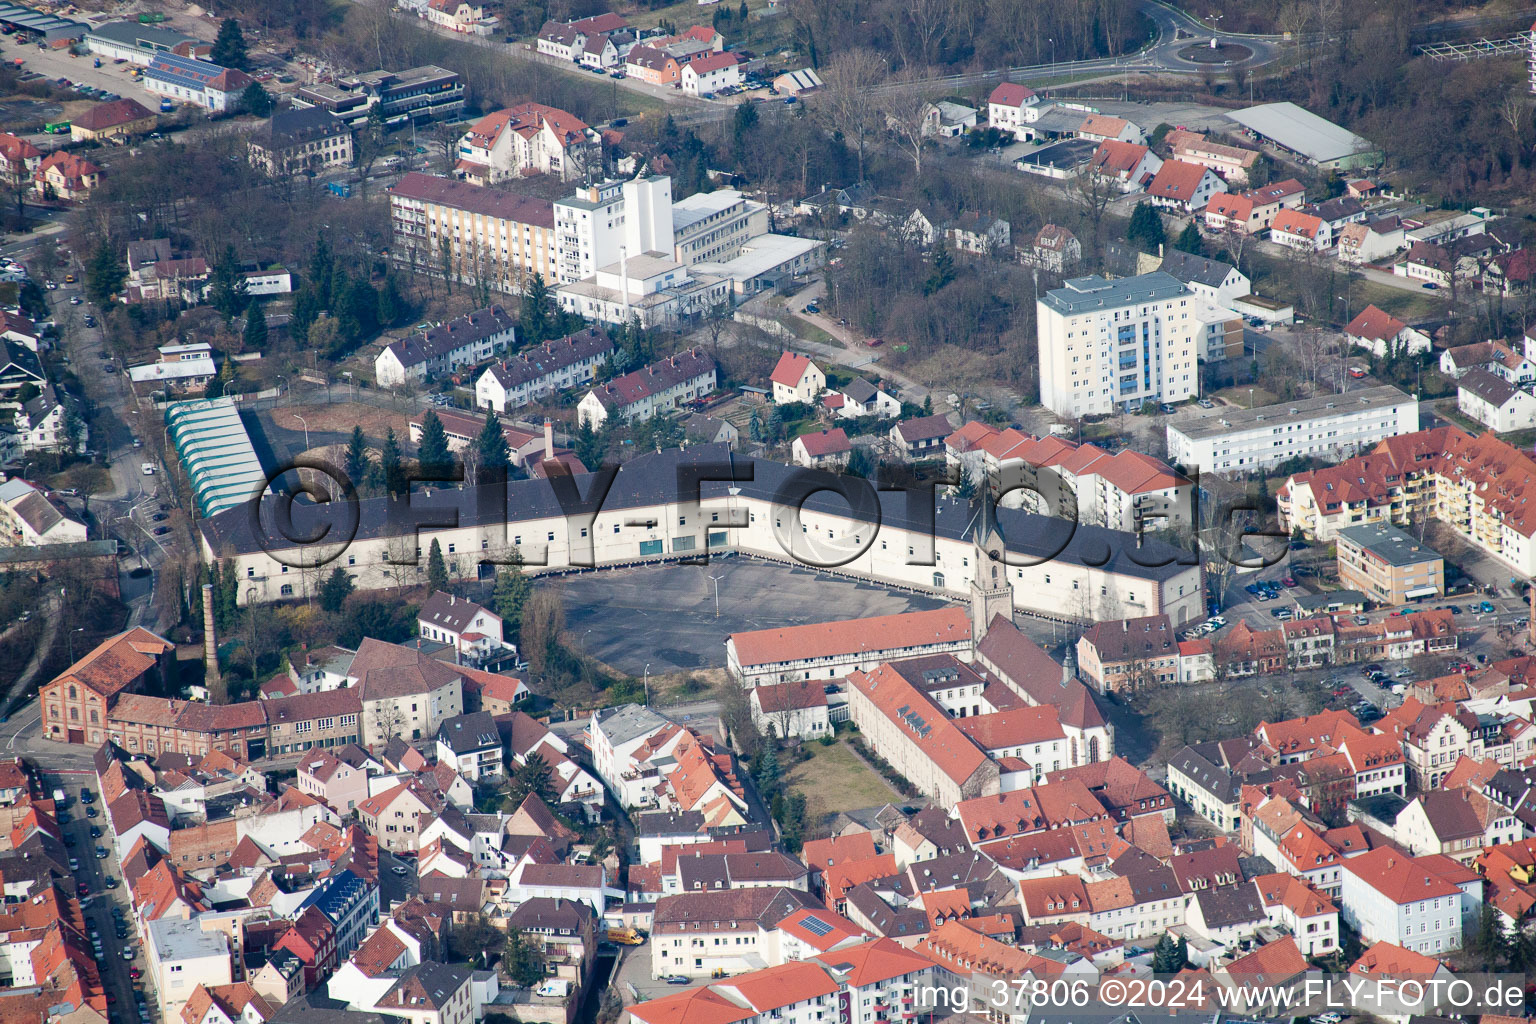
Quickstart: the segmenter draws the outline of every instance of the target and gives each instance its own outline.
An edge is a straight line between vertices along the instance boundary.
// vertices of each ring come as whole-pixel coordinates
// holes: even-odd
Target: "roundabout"
[[[1195,64],[1211,66],[1225,66],[1242,63],[1254,56],[1253,49],[1243,44],[1232,42],[1220,43],[1213,47],[1208,42],[1186,46],[1176,54],[1182,60]]]

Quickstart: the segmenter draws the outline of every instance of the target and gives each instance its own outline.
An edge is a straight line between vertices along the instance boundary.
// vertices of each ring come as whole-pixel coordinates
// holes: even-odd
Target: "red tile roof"
[[[988,98],[988,103],[1016,107],[1024,105],[1026,101],[1036,95],[1034,91],[1025,86],[1013,83],[1001,83],[991,93]]]
[[[1147,193],[1151,196],[1185,203],[1192,202],[1201,181],[1208,172],[1204,166],[1177,160],[1167,160],[1147,188]]]
[[[771,381],[791,388],[796,387],[800,382],[806,371],[812,365],[809,357],[788,352],[783,352],[770,376]]]
[[[968,612],[962,607],[950,606],[939,609],[737,633],[730,637],[739,663],[744,666],[764,665],[792,659],[837,657],[866,651],[879,652],[931,645],[967,642],[971,633]]]
[[[1393,317],[1371,304],[1359,313],[1346,328],[1346,333],[1350,336],[1375,341],[1384,341],[1396,338],[1407,326],[1404,322]]]
[[[809,457],[816,458],[850,451],[852,446],[843,428],[832,428],[800,435],[796,440],[802,445]]]
[[[1287,208],[1279,211],[1271,222],[1271,231],[1299,236],[1316,240],[1324,222],[1319,218],[1292,208]]]

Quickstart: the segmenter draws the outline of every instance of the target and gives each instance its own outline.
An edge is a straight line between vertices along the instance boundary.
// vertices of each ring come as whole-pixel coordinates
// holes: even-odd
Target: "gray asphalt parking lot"
[[[724,640],[733,632],[938,608],[947,602],[836,577],[806,569],[736,556],[710,560],[709,565],[665,565],[609,569],[563,577],[558,581],[565,609],[567,632],[578,647],[625,672],[640,676],[648,663],[651,674],[724,667]],[[715,614],[715,588],[719,584],[719,615]]]

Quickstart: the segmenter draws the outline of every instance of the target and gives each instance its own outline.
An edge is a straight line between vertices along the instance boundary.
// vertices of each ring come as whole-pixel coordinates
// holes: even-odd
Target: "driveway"
[[[793,296],[780,296],[764,293],[743,305],[742,310],[761,316],[772,317],[786,313],[813,326],[829,335],[837,345],[797,338],[796,346],[809,353],[820,355],[838,366],[858,372],[876,366],[881,376],[894,382],[901,389],[899,398],[913,404],[921,404],[931,393],[929,388],[901,372],[881,363],[881,348],[871,348],[865,344],[866,339],[850,326],[840,325],[836,319],[824,313],[804,313],[804,307],[813,302],[819,303],[825,296],[825,280],[819,277]],[[936,400],[935,411],[942,411],[940,402]],[[794,330],[793,322],[785,325]]]

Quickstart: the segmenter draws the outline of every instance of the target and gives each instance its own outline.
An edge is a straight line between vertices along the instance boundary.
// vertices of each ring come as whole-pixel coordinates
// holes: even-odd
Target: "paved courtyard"
[[[724,642],[732,632],[931,609],[947,602],[836,577],[806,569],[736,556],[711,560],[708,565],[672,565],[609,569],[563,577],[556,584],[562,592],[568,634],[579,648],[627,673],[642,675],[648,663],[651,674],[724,667]],[[717,582],[719,597],[718,618],[715,599]]]

